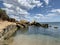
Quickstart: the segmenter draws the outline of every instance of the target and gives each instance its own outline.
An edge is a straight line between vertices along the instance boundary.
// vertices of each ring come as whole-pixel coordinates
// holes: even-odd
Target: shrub
[[[1,9],[0,10],[0,19],[5,20],[6,20],[10,17],[6,14],[6,11]]]

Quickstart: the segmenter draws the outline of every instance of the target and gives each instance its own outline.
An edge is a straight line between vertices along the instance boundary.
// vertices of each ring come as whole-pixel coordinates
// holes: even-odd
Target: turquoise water
[[[60,23],[49,23],[49,26],[52,26],[48,28],[37,27],[35,26],[30,26],[29,28],[21,29],[17,31],[14,37],[9,40],[9,42],[10,40],[9,45],[60,45]],[[53,27],[57,26],[58,28],[57,29]]]

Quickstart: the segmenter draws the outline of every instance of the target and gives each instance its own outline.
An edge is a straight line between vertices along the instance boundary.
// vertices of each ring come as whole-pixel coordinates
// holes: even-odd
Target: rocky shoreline
[[[15,24],[11,24],[1,30],[0,33],[0,40],[4,40],[7,39],[14,34],[17,29],[17,28]]]
[[[16,19],[12,18],[9,17],[4,10],[0,9],[0,23],[1,21],[0,26],[0,39],[3,38],[5,39],[11,36],[11,34],[12,36],[14,32],[21,28],[28,28],[28,27],[33,25],[39,27],[48,28],[48,24],[40,24],[40,23],[35,21],[31,22],[31,23],[26,20],[22,20],[18,21]],[[1,27],[1,25],[2,25],[2,26]]]
[[[46,24],[42,25],[38,25],[40,24],[35,22],[35,23],[24,22],[24,23],[19,22],[21,23],[17,22],[18,23],[14,24],[13,23],[9,25],[8,24],[5,28],[4,27],[0,33],[0,39],[4,39],[4,40],[9,38],[11,36],[19,29],[24,28],[22,29],[27,28],[28,28],[28,27],[33,25],[36,26],[41,27],[41,26],[45,28],[48,28],[48,25]]]
[[[49,26],[48,24],[40,24],[39,22],[34,21],[30,23],[30,22],[27,21],[26,20],[21,20],[20,22],[18,22],[16,24],[18,28],[22,27],[22,28],[25,28],[29,26],[33,26],[33,25],[38,27],[48,28]],[[21,22],[22,21],[22,22]]]

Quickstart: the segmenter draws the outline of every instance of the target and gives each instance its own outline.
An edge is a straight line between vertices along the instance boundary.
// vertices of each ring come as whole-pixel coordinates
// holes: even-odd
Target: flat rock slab
[[[0,32],[9,25],[12,25],[10,24],[15,25],[16,25],[16,23],[5,21],[0,21]]]

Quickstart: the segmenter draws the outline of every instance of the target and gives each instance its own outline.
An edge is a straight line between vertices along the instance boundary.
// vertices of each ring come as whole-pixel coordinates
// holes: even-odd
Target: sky
[[[34,20],[38,22],[60,22],[60,0],[0,0],[0,8],[4,10],[6,10],[7,14],[12,18],[16,18],[14,19],[18,20],[24,19],[30,21],[34,21]]]

